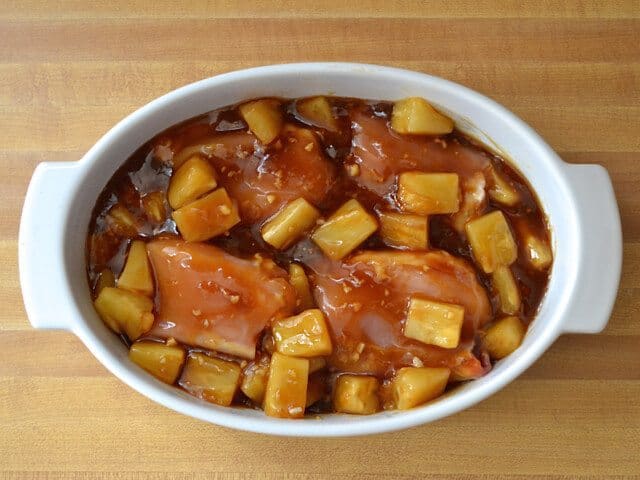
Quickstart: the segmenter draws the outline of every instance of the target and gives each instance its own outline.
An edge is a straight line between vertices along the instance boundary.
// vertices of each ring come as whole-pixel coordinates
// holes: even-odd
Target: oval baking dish
[[[43,163],[35,171],[25,201],[19,237],[19,264],[24,300],[31,323],[38,328],[59,328],[73,331],[110,371],[141,393],[170,408],[216,424],[258,432],[286,435],[329,436],[368,434],[400,429],[438,419],[478,402],[505,385],[532,364],[559,335],[566,332],[594,333],[604,328],[615,299],[620,273],[622,253],[619,215],[608,173],[597,165],[566,165],[532,130],[511,113],[490,100],[466,88],[435,77],[397,69],[369,65],[312,63],[264,67],[229,73],[191,84],[157,99],[123,120],[102,138],[79,162]],[[157,381],[128,360],[126,346],[107,329],[94,310],[85,273],[84,244],[92,208],[105,185],[124,160],[150,138],[174,124],[223,106],[258,97],[301,97],[320,94],[393,100],[416,95],[427,99],[455,121],[457,128],[510,160],[535,190],[551,226],[554,261],[546,294],[520,348],[499,363],[484,377],[464,384],[427,405],[406,411],[387,411],[365,417],[334,414],[298,421],[265,417],[260,411],[207,404]]]

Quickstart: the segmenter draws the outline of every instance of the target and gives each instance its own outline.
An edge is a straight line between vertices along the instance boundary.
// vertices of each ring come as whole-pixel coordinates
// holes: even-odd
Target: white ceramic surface
[[[346,436],[392,431],[429,422],[471,406],[500,389],[528,368],[562,333],[597,333],[605,327],[616,297],[622,260],[622,240],[619,214],[610,178],[603,167],[595,165],[571,165],[564,163],[530,127],[497,103],[458,84],[420,73],[372,65],[341,63],[308,63],[269,66],[228,73],[191,84],[160,97],[125,118],[96,143],[79,162],[41,163],[34,172],[25,200],[19,235],[19,264],[21,284],[28,317],[35,328],[67,329],[77,335],[102,364],[128,385],[157,402],[182,413],[220,425],[250,431],[293,436]],[[328,93],[340,96],[393,100],[408,96],[422,96],[453,117],[460,128],[506,154],[529,181],[539,197],[551,225],[555,258],[548,291],[521,347],[481,379],[467,383],[427,405],[407,411],[384,412],[369,416],[326,415],[321,419],[289,420],[269,418],[259,411],[219,407],[198,400],[151,377],[128,360],[126,346],[104,326],[92,306],[85,271],[85,238],[93,204],[113,172],[142,144],[166,128],[193,116],[250,98],[264,96],[297,97]]]

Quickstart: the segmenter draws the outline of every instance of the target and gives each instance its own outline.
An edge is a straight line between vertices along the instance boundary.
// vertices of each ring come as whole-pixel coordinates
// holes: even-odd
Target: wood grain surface
[[[522,478],[595,478],[640,475],[640,1],[577,1],[573,2],[472,0],[382,2],[369,0],[266,1],[207,1],[1,0],[0,5],[0,389],[0,478],[118,478],[297,479]],[[17,267],[17,233],[22,202],[33,168],[41,161],[76,160],[115,122],[161,93],[195,80],[239,68],[275,62],[344,60],[394,65],[439,75],[474,88],[504,104],[540,132],[567,162],[604,164],[613,178],[623,222],[625,259],[618,300],[608,327],[600,336],[565,335],[520,378],[486,401],[450,418],[402,432],[361,438],[311,440],[276,438],[227,430],[179,415],[144,398],[110,375],[71,333],[32,330],[22,306]]]

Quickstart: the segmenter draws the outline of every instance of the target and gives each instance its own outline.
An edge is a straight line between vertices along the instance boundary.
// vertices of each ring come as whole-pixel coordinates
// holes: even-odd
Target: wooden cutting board
[[[196,2],[173,0],[104,2],[100,0],[40,1],[3,0],[0,4],[0,312],[0,469],[2,478],[82,477],[116,478],[158,478],[170,475],[215,479],[313,479],[504,478],[513,474],[528,478],[569,478],[640,474],[640,1],[537,2],[485,0],[411,1],[397,2],[319,0],[311,2],[253,0],[243,6],[236,2]],[[181,416],[149,401],[110,375],[71,333],[31,330],[22,307],[17,270],[17,233],[22,202],[33,168],[41,161],[76,160],[118,120],[155,97],[188,82],[239,68],[275,62],[343,60],[394,65],[438,75],[474,88],[504,104],[538,130],[567,162],[604,164],[612,175],[623,220],[625,260],[618,301],[607,329],[601,335],[565,335],[524,375],[494,396],[467,411],[432,424],[402,432],[361,438],[311,440],[267,437],[224,429]]]

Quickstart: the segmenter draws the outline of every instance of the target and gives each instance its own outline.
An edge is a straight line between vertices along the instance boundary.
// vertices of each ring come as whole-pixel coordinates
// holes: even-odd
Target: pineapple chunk
[[[152,296],[154,292],[154,288],[151,270],[147,255],[146,246],[143,241],[133,241],[130,248],[124,268],[117,282],[118,287],[140,293],[148,296]]]
[[[226,232],[240,221],[239,215],[236,204],[229,197],[224,188],[219,188],[209,194],[174,211],[172,215],[183,238],[187,241],[193,242],[206,240]]]
[[[372,414],[378,411],[380,407],[379,399],[377,394],[379,387],[379,383],[376,377],[361,375],[353,375],[343,374],[338,377],[335,386],[333,402],[334,408],[336,412],[353,414]]]
[[[251,131],[264,145],[271,143],[279,134],[283,124],[283,120],[279,101],[272,99],[262,99],[243,104],[239,108],[240,113]]]
[[[323,377],[321,376],[313,376],[309,377],[307,390],[306,401],[306,407],[310,406],[321,400],[325,393],[325,385]]]
[[[509,316],[501,319],[488,328],[484,336],[484,344],[491,358],[498,360],[503,358],[510,354],[518,348],[522,342],[526,331],[525,327],[517,317],[513,316]]]
[[[141,202],[147,218],[157,223],[161,223],[166,220],[167,212],[165,204],[165,196],[162,192],[156,191],[157,192],[152,192],[142,197]]]
[[[366,211],[362,205],[355,199],[351,199],[343,204],[340,208],[333,213],[326,222],[316,229],[312,236],[313,240],[330,259],[338,260],[343,258],[356,248],[378,229],[378,225],[376,219]]]
[[[402,210],[421,215],[454,213],[458,211],[460,202],[459,187],[459,176],[454,173],[439,173],[405,172],[398,176],[397,198]]]
[[[464,315],[464,307],[452,304],[438,302],[412,297],[410,301],[409,308],[403,332],[405,336],[427,344],[435,345],[444,348],[453,348],[458,347]]]
[[[386,245],[399,248],[416,249],[426,249],[428,242],[428,218],[425,216],[385,212],[380,212],[379,216],[380,232],[382,239]]]
[[[109,287],[115,287],[115,277],[113,273],[110,269],[106,268],[100,272],[96,286],[96,293],[100,293],[104,288]]]
[[[499,266],[508,266],[516,260],[517,256],[517,247],[508,223],[504,215],[501,211],[497,210],[477,218],[468,222],[465,227],[466,232],[473,255],[476,260],[485,273],[491,273]]]
[[[297,101],[296,105],[296,109],[298,113],[313,124],[331,131],[336,131],[338,127],[335,119],[333,115],[331,105],[325,96],[318,96]]]
[[[325,368],[327,364],[326,359],[322,357],[311,357],[313,358],[309,358],[309,374],[311,374],[321,370]]]
[[[520,309],[521,303],[520,293],[513,275],[509,267],[500,266],[492,273],[492,281],[494,289],[497,291],[500,302],[500,308],[503,313],[510,315],[517,313]]]
[[[249,365],[244,369],[242,382],[240,387],[243,393],[254,402],[260,406],[263,402],[266,389],[269,367],[269,357],[262,357],[259,361],[249,363]]]
[[[264,225],[261,230],[262,237],[265,242],[278,249],[286,249],[306,231],[312,227],[320,216],[320,212],[311,204],[301,197],[289,203],[267,222]]]
[[[273,337],[275,341],[277,351],[283,354],[302,357],[306,358],[331,354],[332,350],[332,346],[330,337],[325,320],[324,316],[319,309],[311,309],[302,312],[298,315],[274,321],[272,327]]]
[[[216,188],[217,184],[217,178],[215,170],[208,161],[199,155],[194,155],[185,162],[173,175],[170,182],[167,195],[169,203],[173,209],[177,209],[195,200],[205,194]]]
[[[154,320],[154,315],[152,314],[153,304],[152,300],[142,294],[119,288],[105,287],[99,294],[94,303],[95,308],[102,319],[111,329],[117,333],[125,333],[130,340],[135,340],[151,328]]]
[[[552,253],[550,248],[546,242],[530,234],[525,239],[523,244],[527,260],[532,266],[538,270],[544,270],[549,267],[552,261]]]
[[[392,382],[392,388],[393,396],[397,409],[403,410],[411,408],[424,403],[441,395],[444,391],[447,385],[450,374],[450,370],[446,368],[414,367],[406,367],[398,370]]]
[[[425,99],[418,97],[409,97],[395,102],[392,113],[391,128],[398,133],[405,134],[440,135],[449,133],[453,131],[454,125],[453,120],[437,111]]]
[[[306,400],[309,370],[309,363],[307,359],[291,357],[275,352],[272,357],[270,365],[266,392],[264,402],[264,411],[269,416],[285,418],[303,418],[306,405]]]
[[[109,211],[107,216],[110,223],[118,234],[129,236],[136,235],[138,232],[138,222],[132,213],[126,208],[119,204],[115,204]]]
[[[169,384],[173,384],[179,375],[180,371],[185,359],[185,353],[183,349],[177,345],[173,346],[168,346],[164,344],[150,341],[141,341],[133,344],[130,349],[129,354],[129,359],[135,363],[146,371],[165,383]]]
[[[314,307],[314,300],[312,295],[308,278],[302,266],[292,263],[289,268],[289,282],[295,289],[298,301],[296,305],[298,311],[303,311]]]
[[[236,363],[208,356],[201,353],[192,353],[188,359],[179,383],[184,389],[193,395],[215,404],[226,406],[231,404],[239,383],[241,370]]]
[[[495,201],[503,205],[510,206],[514,206],[520,201],[520,197],[516,189],[498,172],[493,168],[491,168],[489,177],[490,181],[489,196]]]

